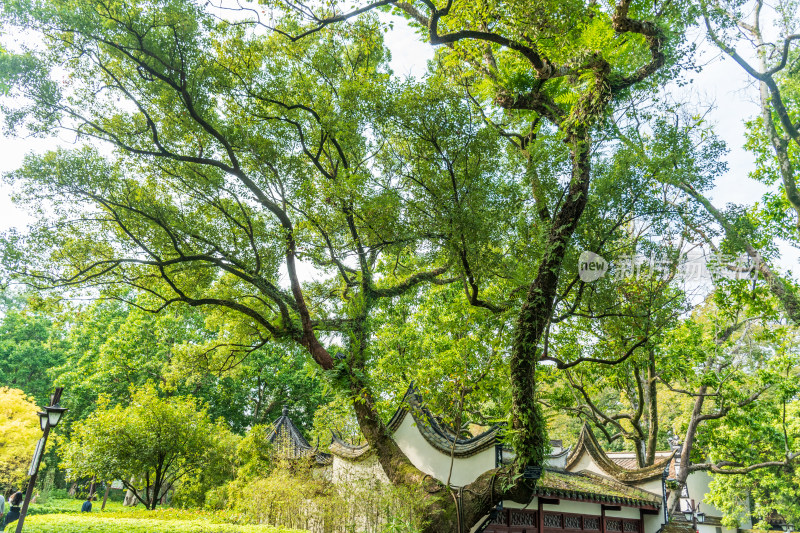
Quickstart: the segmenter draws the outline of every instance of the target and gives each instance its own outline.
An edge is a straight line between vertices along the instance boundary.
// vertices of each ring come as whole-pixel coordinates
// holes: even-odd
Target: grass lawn
[[[105,511],[99,511],[100,505],[95,501],[93,513],[79,513],[83,501],[77,500],[51,500],[46,503],[31,506],[23,528],[25,533],[306,533],[302,531],[271,526],[239,524],[241,517],[234,513],[224,511],[218,512],[165,508],[149,511],[140,506],[133,508],[127,508],[118,503],[107,503]]]

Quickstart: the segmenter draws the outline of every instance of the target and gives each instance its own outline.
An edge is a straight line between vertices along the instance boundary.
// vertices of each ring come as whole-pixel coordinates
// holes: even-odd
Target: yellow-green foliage
[[[237,525],[221,523],[214,523],[201,516],[194,519],[171,519],[166,517],[138,518],[99,516],[95,514],[47,514],[28,517],[25,522],[25,533],[305,533],[297,530],[291,530],[279,527],[256,525]]]
[[[22,390],[5,387],[0,387],[0,487],[12,488],[17,486],[24,481],[27,471],[37,440],[41,435],[40,425],[36,412],[40,410]]]
[[[420,502],[424,499],[413,490],[381,483],[373,478],[354,477],[350,479],[338,480],[335,484],[327,479],[329,472],[324,469],[295,464],[279,464],[268,477],[231,484],[231,494],[235,495],[234,508],[252,521],[304,529],[317,533],[381,533],[389,531],[399,533],[414,533],[422,527]]]

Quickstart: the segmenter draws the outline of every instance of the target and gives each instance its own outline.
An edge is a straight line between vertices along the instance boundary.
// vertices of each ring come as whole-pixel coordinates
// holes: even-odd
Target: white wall
[[[659,509],[657,514],[643,514],[643,527],[644,533],[655,533],[662,527],[664,522],[663,517],[663,509]]]
[[[429,444],[420,433],[413,420],[413,416],[407,415],[393,436],[398,445],[407,456],[414,466],[442,482],[446,482],[450,470],[451,458]],[[491,469],[495,468],[495,452],[494,445],[472,456],[464,458],[453,458],[451,485],[462,486],[469,484],[482,474]]]
[[[712,478],[707,472],[701,471],[697,471],[691,473],[688,477],[686,485],[688,491],[689,499],[694,499],[696,504],[700,502],[700,511],[708,515],[717,516],[721,516],[722,512],[714,506],[704,500],[704,496],[709,492],[709,486]],[[681,503],[685,505],[685,500]]]
[[[593,461],[589,453],[582,451],[578,460],[569,470],[573,472],[580,472],[581,470],[585,470],[599,474],[608,477],[608,474]]]
[[[712,478],[707,472],[701,471],[692,472],[688,477],[687,482],[687,489],[689,498],[681,498],[681,510],[686,509],[691,499],[695,499],[695,504],[700,503],[699,510],[709,516],[721,518],[723,512],[704,499],[710,490],[709,486]],[[721,527],[722,533],[735,533],[736,529],[707,524],[698,524],[698,531],[701,533],[717,533],[717,528]],[[745,529],[753,527],[749,519],[739,525]]]
[[[652,479],[642,482],[635,484],[636,487],[661,496],[663,492],[662,478],[659,476]]]
[[[371,480],[376,479],[381,482],[386,483],[390,482],[378,460],[376,454],[368,452],[368,456],[358,461],[351,461],[334,455],[333,460],[331,474],[331,480],[335,483],[343,483],[348,481],[367,480]]]

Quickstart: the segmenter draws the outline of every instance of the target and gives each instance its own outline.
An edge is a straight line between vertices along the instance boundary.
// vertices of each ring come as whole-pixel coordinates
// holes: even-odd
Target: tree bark
[[[136,506],[139,502],[137,497],[133,490],[127,489],[123,502],[123,506],[129,507],[130,506]],[[136,480],[135,476],[131,478],[130,483],[133,486],[135,486]]]
[[[103,500],[101,508],[101,511],[105,509],[106,504],[108,497],[111,485],[110,481],[105,483],[105,488]]]
[[[692,412],[680,455],[680,465],[677,470],[676,475],[676,479],[679,487],[675,490],[671,491],[667,504],[668,513],[671,515],[679,511],[678,507],[680,502],[680,494],[688,479],[691,453],[695,437],[699,423],[699,418],[702,412],[707,386],[703,385],[698,388],[698,396],[696,396]]]
[[[517,455],[515,467],[518,474],[527,466],[543,464],[546,439],[545,422],[536,397],[535,369],[539,359],[539,348],[540,342],[552,315],[564,254],[588,200],[588,195],[591,172],[590,156],[591,142],[587,130],[571,135],[572,176],[566,197],[552,223],[546,243],[546,250],[534,280],[529,287],[526,297],[518,316],[510,361],[512,393],[511,420],[512,439]]]

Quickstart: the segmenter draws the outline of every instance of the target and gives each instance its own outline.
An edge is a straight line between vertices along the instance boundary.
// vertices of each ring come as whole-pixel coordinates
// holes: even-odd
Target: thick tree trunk
[[[134,493],[129,488],[126,492],[123,502],[123,506],[136,506],[139,502]]]
[[[667,504],[667,510],[670,515],[679,512],[680,495],[688,479],[692,447],[697,430],[700,416],[702,412],[707,387],[703,385],[699,389],[696,397],[691,416],[681,451],[680,458],[680,465],[676,474],[676,479],[678,486],[675,490],[671,491]]]
[[[512,390],[511,435],[517,455],[516,469],[519,473],[527,465],[542,465],[547,442],[545,424],[536,396],[535,369],[539,359],[539,345],[552,315],[564,254],[587,203],[591,173],[590,156],[591,144],[588,133],[584,131],[570,136],[572,167],[572,175],[567,196],[552,223],[546,243],[546,249],[535,278],[529,287],[525,301],[518,316],[510,363]]]
[[[130,488],[126,492],[123,502],[123,506],[136,506],[139,502],[138,498],[137,498],[135,493]],[[133,487],[136,483],[136,478],[132,477],[130,483]]]
[[[646,392],[647,399],[648,437],[646,452],[646,460],[643,466],[648,466],[655,463],[655,454],[658,441],[658,432],[659,428],[658,417],[658,405],[657,378],[655,366],[655,351],[651,349],[649,353],[649,358],[647,372],[647,385],[643,388]]]

